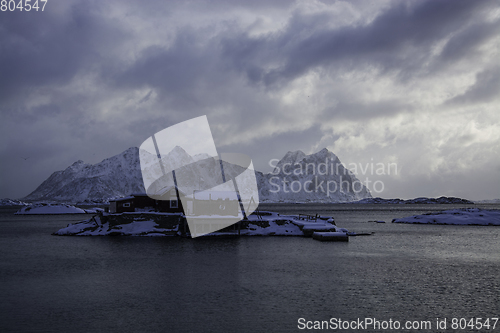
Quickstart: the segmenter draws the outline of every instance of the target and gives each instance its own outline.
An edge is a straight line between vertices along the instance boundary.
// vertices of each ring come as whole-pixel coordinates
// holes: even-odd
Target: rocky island
[[[465,208],[463,209],[455,209],[432,213],[411,216],[409,217],[393,219],[392,222],[397,223],[424,224],[458,225],[467,225],[500,226],[500,210],[490,210],[475,208]]]
[[[52,234],[62,236],[116,236],[120,235],[127,236],[179,236],[190,237],[189,230],[183,213],[138,212],[116,214],[102,213],[80,222],[70,224]],[[333,218],[316,216],[302,215],[295,216],[283,215],[273,212],[260,211],[252,214],[242,221],[203,237],[218,236],[310,236],[315,232],[339,232],[345,234],[349,233],[346,229],[340,228],[335,225]]]

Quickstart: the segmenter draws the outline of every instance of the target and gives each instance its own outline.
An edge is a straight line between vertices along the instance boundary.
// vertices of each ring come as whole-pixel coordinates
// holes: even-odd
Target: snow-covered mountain
[[[314,154],[306,155],[301,151],[288,152],[276,165],[272,173],[266,174],[257,173],[260,202],[349,202],[372,197],[369,190],[348,170],[344,166],[335,154],[325,148]]]
[[[105,201],[110,198],[125,196],[135,192],[144,192],[144,189],[139,162],[138,148],[132,147],[117,155],[106,159],[99,163],[93,165],[87,164],[80,160],[74,163],[63,171],[56,171],[34,191],[21,200],[32,201],[60,201],[69,202],[96,201]]]
[[[0,207],[7,206],[26,206],[30,204],[17,200],[13,200],[8,198],[5,198],[0,200]]]
[[[344,167],[336,155],[324,148],[318,153],[307,155],[300,151],[289,152],[277,163],[273,172],[266,174],[255,172],[258,185],[260,202],[349,202],[371,197],[369,190],[352,174]],[[66,202],[103,201],[110,199],[129,195],[135,192],[145,192],[142,176],[138,148],[132,147],[122,153],[104,160],[94,165],[86,164],[82,161],[78,161],[62,171],[55,172],[34,191],[21,200],[30,201],[62,201]],[[206,167],[205,163],[211,163],[207,156],[189,156],[181,147],[177,147],[162,160],[166,169],[175,169],[179,162],[192,164],[181,172],[192,175],[193,182],[197,182],[216,179],[209,170],[215,170]],[[225,173],[238,174],[245,169],[240,166],[224,163]],[[151,156],[152,162],[156,156]],[[206,184],[208,188],[212,184]]]

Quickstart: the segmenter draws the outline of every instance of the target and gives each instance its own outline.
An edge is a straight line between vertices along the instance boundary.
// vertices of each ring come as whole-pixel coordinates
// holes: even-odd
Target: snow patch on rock
[[[0,206],[27,206],[31,204],[22,201],[10,199],[9,198],[5,198],[0,200]]]
[[[40,203],[21,208],[21,209],[14,214],[19,215],[47,215],[70,214],[77,214],[96,213],[97,208],[89,210],[89,213],[85,210],[71,205],[63,204],[50,204]]]
[[[95,216],[87,220],[71,224],[55,232],[54,235],[67,236],[73,235],[80,236],[101,236],[112,235],[135,236],[181,236],[180,228],[181,222],[170,224],[166,227],[160,226],[162,219],[180,215],[168,213],[149,213],[139,214],[135,213],[111,214],[104,213],[104,215]],[[259,212],[259,215],[250,215],[246,221],[243,221],[243,226],[239,233],[244,236],[310,236],[315,230],[347,232],[347,230],[336,227],[333,223],[333,219],[317,219],[316,221],[299,219],[298,216],[281,216],[277,213],[269,212]],[[211,236],[236,235],[236,233],[218,231],[205,236]],[[116,224],[116,218],[120,220]]]
[[[455,225],[492,225],[496,226],[500,225],[500,210],[487,210],[476,208],[466,208],[464,209],[456,209],[441,211],[441,212],[418,215],[402,218],[393,219],[392,222],[395,223],[430,224]]]
[[[406,200],[397,198],[393,199],[384,199],[379,197],[373,198],[366,198],[358,201],[350,202],[356,204],[474,204],[474,202],[465,199],[453,197],[447,197],[443,196],[438,198],[432,198],[422,197],[411,199]]]

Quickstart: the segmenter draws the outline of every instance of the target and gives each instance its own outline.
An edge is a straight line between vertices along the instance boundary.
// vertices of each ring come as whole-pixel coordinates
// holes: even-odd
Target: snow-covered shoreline
[[[468,200],[464,199],[455,197],[446,197],[442,196],[438,198],[420,197],[412,199],[402,199],[396,198],[390,199],[386,199],[378,197],[374,198],[368,198],[357,201],[350,202],[350,204],[464,204],[471,205],[475,202]]]
[[[395,223],[424,224],[455,225],[470,225],[493,226],[500,226],[500,210],[490,210],[475,208],[465,208],[463,209],[455,209],[442,211],[438,212],[393,219],[392,222]]]
[[[113,214],[103,213],[86,220],[71,224],[52,234],[63,236],[113,236],[117,235],[130,236],[186,236],[184,223],[185,219],[183,214],[177,213],[129,213]],[[203,237],[236,235],[245,236],[311,236],[315,230],[347,233],[347,230],[336,227],[332,218],[318,218],[314,220],[303,219],[296,216],[285,216],[272,212],[261,212],[257,215],[250,215],[247,220],[241,221],[240,230],[222,230],[209,234]]]
[[[19,215],[49,215],[72,214],[95,214],[105,209],[99,208],[80,208],[67,204],[53,204],[39,203],[23,207],[14,214]]]
[[[19,206],[27,206],[31,204],[19,200],[4,198],[5,199],[0,199],[0,207],[4,207]]]

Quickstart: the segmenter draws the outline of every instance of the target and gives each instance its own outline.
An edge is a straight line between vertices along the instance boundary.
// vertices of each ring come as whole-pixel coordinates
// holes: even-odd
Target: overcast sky
[[[176,123],[206,114],[219,152],[239,152],[249,154],[258,170],[270,172],[269,160],[281,157],[288,151],[316,152],[326,147],[337,155],[346,166],[358,166],[358,178],[383,181],[385,191],[371,193],[380,197],[457,196],[475,200],[500,197],[500,5],[497,1],[234,1],[128,1],[48,0],[44,12],[0,12],[0,197],[19,198],[30,193],[53,172],[64,169],[79,159],[93,164],[133,146],[137,147],[152,134]],[[359,168],[397,162],[398,175],[362,175]]]

